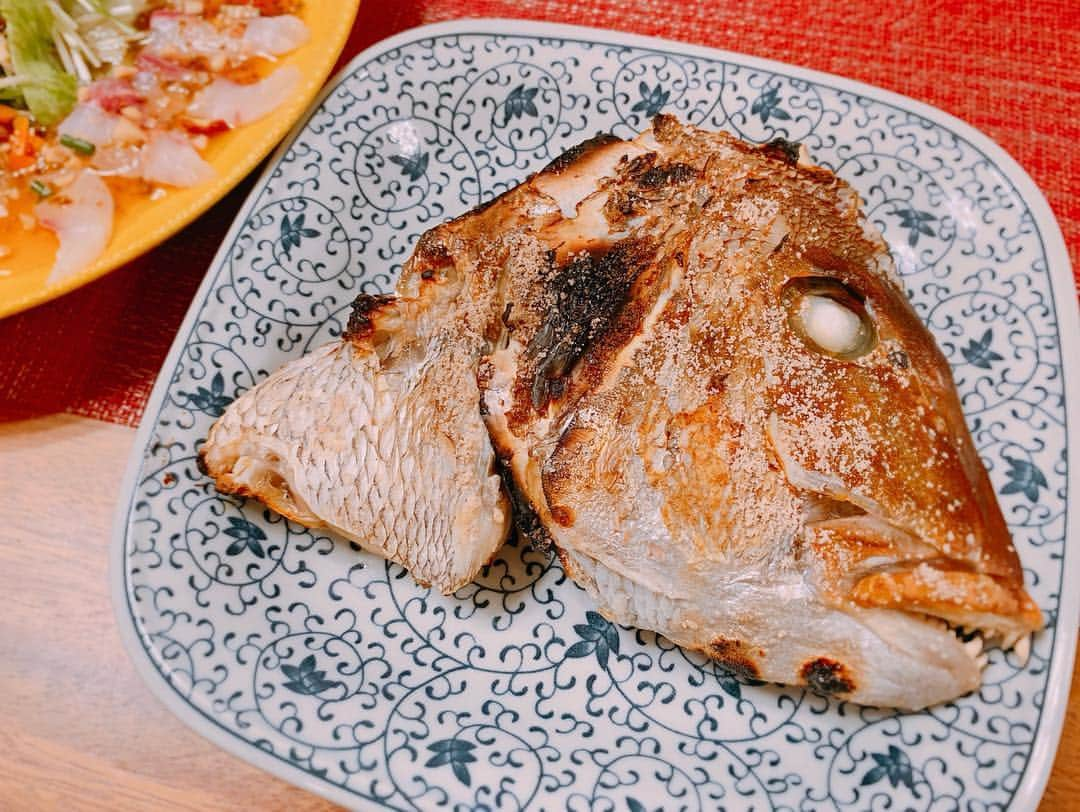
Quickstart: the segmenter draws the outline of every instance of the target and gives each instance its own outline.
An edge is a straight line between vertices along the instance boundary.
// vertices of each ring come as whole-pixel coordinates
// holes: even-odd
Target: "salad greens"
[[[76,103],[77,78],[65,70],[54,43],[55,18],[49,6],[40,0],[0,0],[0,15],[6,23],[5,33],[13,75],[0,78],[0,95],[8,99],[21,100],[38,123],[47,126],[63,119]]]
[[[131,43],[143,36],[133,26],[134,18],[147,7],[143,0],[0,0],[0,17],[6,28],[0,35],[0,100],[13,101],[26,108],[38,124],[48,126],[63,118],[75,104],[77,88],[80,83],[89,83],[94,77],[92,72],[107,65],[123,63]]]

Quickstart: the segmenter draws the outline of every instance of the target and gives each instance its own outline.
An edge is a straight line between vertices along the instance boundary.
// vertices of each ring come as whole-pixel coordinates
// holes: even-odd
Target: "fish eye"
[[[852,360],[871,352],[877,343],[877,334],[874,322],[864,303],[863,297],[856,291],[833,277],[823,276],[809,276],[790,279],[785,284],[781,297],[788,314],[788,324],[803,342],[819,353],[842,360]]]

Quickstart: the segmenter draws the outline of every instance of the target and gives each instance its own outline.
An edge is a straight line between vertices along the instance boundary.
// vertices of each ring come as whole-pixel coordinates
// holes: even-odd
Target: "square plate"
[[[1079,351],[1073,280],[1060,232],[1040,192],[1007,154],[972,128],[930,107],[868,86],[767,61],[664,41],[563,26],[472,20],[407,31],[355,58],[273,160],[221,248],[163,367],[136,443],[116,526],[112,579],[119,624],[134,661],[157,695],[194,729],[246,760],[348,806],[394,808],[707,809],[720,808],[1035,808],[1050,769],[1068,694],[1077,623],[1076,541],[1066,544],[1068,511],[1080,495],[1066,468],[1067,412],[1076,426],[1077,378],[1060,360]],[[420,233],[498,194],[582,139],[603,131],[631,137],[660,110],[758,142],[778,136],[805,142],[814,158],[854,184],[889,242],[910,295],[951,361],[972,433],[993,480],[1022,558],[1031,593],[1049,619],[1025,667],[995,649],[979,692],[917,714],[862,708],[791,689],[741,683],[714,664],[655,635],[608,625],[550,557],[511,543],[476,582],[449,599],[417,586],[403,570],[333,537],[289,523],[257,504],[219,495],[195,465],[196,450],[224,406],[284,362],[340,335],[354,296],[388,290]]]

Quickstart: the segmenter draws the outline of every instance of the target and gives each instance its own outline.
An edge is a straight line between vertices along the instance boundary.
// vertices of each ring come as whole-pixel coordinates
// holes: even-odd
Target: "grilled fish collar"
[[[222,492],[254,497],[286,517],[308,527],[331,529],[371,552],[404,565],[418,581],[449,593],[471,581],[502,545],[510,526],[510,508],[501,488],[496,462],[476,405],[478,394],[469,356],[477,352],[470,337],[446,328],[445,308],[453,320],[454,283],[430,283],[415,298],[362,296],[354,303],[353,314],[342,341],[322,347],[284,367],[236,400],[213,426],[200,452],[201,465]]]

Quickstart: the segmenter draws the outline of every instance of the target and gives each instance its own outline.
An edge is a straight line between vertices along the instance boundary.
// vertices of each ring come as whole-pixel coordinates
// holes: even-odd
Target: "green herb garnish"
[[[46,198],[52,195],[54,192],[53,188],[47,184],[37,179],[35,179],[29,182],[29,188],[40,198]]]
[[[82,155],[89,156],[94,154],[96,147],[93,143],[64,133],[59,139],[61,144]]]

